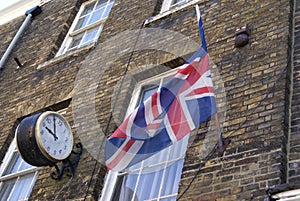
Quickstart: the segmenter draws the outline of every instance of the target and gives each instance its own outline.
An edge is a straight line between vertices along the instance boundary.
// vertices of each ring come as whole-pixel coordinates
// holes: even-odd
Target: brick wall
[[[300,143],[299,138],[299,109],[298,111],[299,105],[299,89],[300,91],[299,84],[299,61],[298,63],[299,55],[299,43],[300,45],[299,36],[299,18],[300,14],[299,10],[300,6],[299,2],[295,1],[292,4],[295,11],[293,22],[294,24],[294,30],[292,30],[294,35],[294,50],[291,54],[292,58],[292,67],[293,67],[289,73],[291,74],[291,81],[289,86],[291,91],[290,96],[290,101],[291,107],[290,112],[291,124],[289,136],[288,163],[288,182],[295,182],[299,183],[299,178],[300,174],[299,169],[300,160],[299,153],[300,149],[299,147]]]
[[[181,57],[186,59],[197,46],[196,42],[189,44],[189,39],[200,43],[195,11],[193,5],[187,7],[144,25],[148,29],[167,29],[176,34],[164,38],[165,45],[178,43],[186,46],[173,48],[173,53],[158,50],[156,44],[162,41],[148,39],[146,29],[140,30],[145,20],[157,13],[159,1],[117,0],[106,23],[102,34],[96,47],[85,48],[58,58],[54,58],[82,2],[78,0],[65,1],[55,0],[42,6],[43,12],[32,21],[1,73],[0,78],[1,131],[0,142],[0,157],[3,157],[11,140],[18,121],[25,116],[68,101],[66,117],[70,122],[75,134],[75,141],[80,142],[83,138],[96,143],[83,143],[85,147],[75,176],[71,182],[67,176],[57,182],[49,177],[50,168],[43,168],[31,195],[31,200],[97,200],[103,186],[104,168],[94,157],[99,151],[93,148],[101,146],[96,142],[101,140],[99,129],[107,135],[111,134],[124,116],[135,82],[175,67],[183,62],[175,55],[182,50]],[[214,144],[214,134],[210,143],[205,144],[207,123],[202,125],[194,141],[188,149],[179,190],[179,196],[187,188],[194,177],[194,181],[180,200],[264,200],[266,187],[295,180],[300,176],[297,172],[299,159],[293,146],[297,147],[297,110],[293,108],[297,108],[297,60],[294,58],[294,74],[293,91],[291,143],[289,152],[285,151],[289,125],[287,115],[290,91],[288,91],[290,73],[277,80],[286,65],[288,57],[291,6],[289,1],[222,1],[217,3],[206,0],[201,0],[199,4],[202,14],[208,47],[209,55],[220,75],[224,84],[226,99],[219,103],[223,112],[226,102],[226,112],[222,135],[232,140],[223,157],[214,156],[211,160],[206,161],[199,174],[195,176],[203,162],[204,157],[208,154]],[[24,19],[22,17],[0,27],[0,41],[2,54]],[[234,48],[235,27],[248,23],[251,29],[250,44],[241,48]],[[85,98],[95,94],[95,114],[92,118],[86,113],[77,113],[74,121],[74,108],[89,108]],[[120,94],[116,96],[116,90],[127,68],[126,75],[132,75],[135,79],[125,79]],[[17,70],[13,58],[17,57],[25,64],[23,68]],[[110,120],[113,100],[118,100],[113,112],[114,119]],[[148,50],[143,49],[141,44],[147,44]],[[287,162],[290,169],[286,175]],[[98,123],[91,126],[92,120]],[[136,51],[131,55],[134,45]],[[157,65],[165,66],[158,69]],[[187,37],[180,37],[177,33]],[[269,91],[275,85],[274,89]]]
[[[228,1],[217,4],[208,1],[199,4],[202,10],[209,54],[220,73],[226,89],[227,107],[226,121],[223,130],[224,137],[229,136],[233,140],[222,158],[217,158],[207,162],[181,200],[262,200],[265,196],[265,189],[270,186],[286,182],[285,120],[284,120],[286,109],[285,73],[276,83],[275,89],[270,92],[267,98],[264,98],[279,77],[287,62],[287,51],[289,43],[289,18],[290,6],[288,1],[284,2],[273,1],[252,3],[244,1],[232,2]],[[195,15],[192,6],[184,11],[173,14],[171,18],[162,19],[152,26],[174,29],[192,37],[197,40],[196,24],[192,25],[186,21],[193,21]],[[183,192],[198,171],[203,155],[196,149],[189,148],[180,187],[179,195]],[[251,31],[250,41],[248,45],[242,48],[234,48],[235,27],[243,24],[249,24]],[[268,19],[277,19],[272,22]],[[185,27],[186,23],[190,27]]]

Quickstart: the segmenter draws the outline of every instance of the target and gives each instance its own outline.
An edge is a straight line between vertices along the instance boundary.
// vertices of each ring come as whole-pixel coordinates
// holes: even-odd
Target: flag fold
[[[113,134],[109,138],[106,144],[105,151],[105,156],[107,169],[113,169],[119,171],[123,170],[147,158],[173,144],[180,140],[212,115],[216,113],[216,108],[214,92],[209,62],[201,19],[199,18],[200,35],[203,34],[202,39],[202,46],[193,55],[176,73],[169,81],[158,89],[155,93],[142,103],[130,114]]]

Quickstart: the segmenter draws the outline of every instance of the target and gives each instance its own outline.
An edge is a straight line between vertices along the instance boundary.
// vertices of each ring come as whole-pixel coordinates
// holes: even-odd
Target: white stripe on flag
[[[144,142],[145,141],[142,141],[136,140],[129,150],[125,153],[125,154],[113,169],[116,170],[120,170],[118,171],[125,169],[132,160],[137,154],[137,153],[140,149],[142,146]]]
[[[167,114],[164,119],[165,128],[166,128],[168,134],[170,139],[171,139],[172,143],[178,142],[177,141],[177,139],[173,131],[172,127],[170,123]]]

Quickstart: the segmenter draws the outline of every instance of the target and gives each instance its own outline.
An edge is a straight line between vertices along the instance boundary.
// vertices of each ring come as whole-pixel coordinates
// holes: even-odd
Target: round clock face
[[[40,149],[44,155],[48,158],[52,160],[62,160],[68,157],[72,151],[73,143],[73,137],[70,126],[63,116],[55,112],[50,111],[42,113],[37,121],[35,130],[37,143]]]

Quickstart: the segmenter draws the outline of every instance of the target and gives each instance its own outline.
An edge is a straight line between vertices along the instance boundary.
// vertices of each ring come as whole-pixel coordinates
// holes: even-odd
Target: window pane
[[[33,173],[20,177],[20,178],[17,182],[17,183],[13,191],[12,195],[11,200],[20,200],[26,198],[27,193],[30,193],[32,188],[31,184],[33,179],[35,179],[34,174],[35,173]]]
[[[181,160],[172,163],[168,165],[166,170],[162,189],[161,196],[173,194],[175,194],[178,192],[178,188],[181,176],[183,165],[183,160]]]
[[[142,166],[142,163],[137,163],[133,165],[128,168],[128,170],[132,171],[138,169]]]
[[[103,19],[108,17],[108,16],[113,5],[113,3],[112,3],[109,5],[108,6],[105,11],[104,15],[102,17]]]
[[[81,12],[81,16],[91,13],[94,7],[95,3],[94,1],[93,3],[91,3],[85,6],[85,7],[82,13]]]
[[[93,13],[91,18],[88,24],[91,24],[100,20],[102,15],[104,11],[104,8],[101,9]]]
[[[139,200],[146,200],[152,198],[158,197],[160,186],[161,181],[163,173],[163,170],[162,167],[159,171],[155,170],[157,171],[150,172],[146,174],[142,174],[139,181],[137,190],[136,191],[137,196]]]
[[[19,171],[20,171],[24,170],[29,169],[34,167],[32,166],[24,161],[25,160],[22,160],[21,165],[19,169]]]
[[[184,0],[173,0],[172,3],[172,5],[179,4],[179,3],[184,4],[182,3],[186,1]]]
[[[3,201],[7,201],[11,191],[13,187],[16,180],[17,179],[13,179],[11,180],[10,180],[3,182],[3,184],[2,188],[0,192],[0,200]]]
[[[96,10],[100,8],[104,8],[106,6],[107,2],[107,0],[100,0],[100,2],[99,0],[95,9]]]
[[[96,27],[96,28],[89,30],[87,32],[84,36],[82,40],[82,44],[86,44],[90,43],[94,41],[97,35],[99,28],[100,27]]]
[[[78,22],[75,27],[74,31],[84,27],[86,26],[88,21],[89,15],[84,17],[83,17],[78,20]]]
[[[144,166],[148,166],[161,163],[165,161],[167,161],[168,157],[169,148],[166,148],[150,157],[145,160],[144,161]]]
[[[154,88],[146,90],[143,92],[143,101],[144,101],[148,98],[154,93],[157,91],[158,87],[154,87]]]
[[[163,198],[159,200],[161,201],[176,201],[176,197],[174,196],[175,197]]]
[[[16,151],[14,152],[9,164],[8,165],[8,166],[5,171],[4,175],[6,175],[17,172],[18,170],[18,168],[22,160],[18,153]]]
[[[170,153],[170,157],[169,159],[183,158],[185,155],[186,150],[188,145],[188,141],[189,135],[186,135],[183,139],[177,142],[173,145],[171,147],[172,149]]]
[[[120,190],[115,192],[119,192],[120,198],[125,201],[130,201],[132,200],[135,188],[137,179],[138,179],[138,175],[136,174],[130,174],[132,175],[123,176],[125,177],[122,184],[121,189],[117,189]],[[135,198],[137,197],[135,196],[134,200],[139,200]]]
[[[72,41],[69,49],[76,48],[80,43],[81,39],[83,35],[84,34],[80,34],[80,35],[75,36]]]
[[[142,87],[141,93],[139,97],[139,99],[137,103],[136,107],[139,105],[148,98],[155,92],[157,91],[158,87],[158,85],[148,85],[150,86],[146,86]]]

